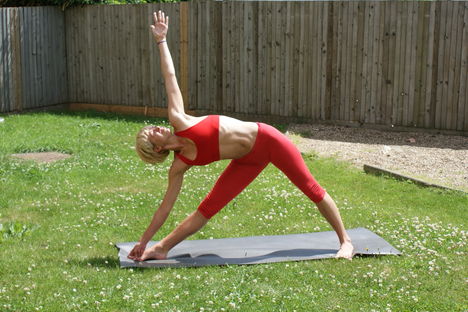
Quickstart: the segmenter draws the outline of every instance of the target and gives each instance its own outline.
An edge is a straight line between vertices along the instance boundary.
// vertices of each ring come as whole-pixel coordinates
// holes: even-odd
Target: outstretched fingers
[[[164,12],[160,10],[158,12],[154,12],[153,14],[154,20],[154,22],[156,25],[159,21],[159,23],[163,23],[167,25],[169,24],[169,16],[166,16]]]
[[[153,19],[154,25],[156,25],[158,21],[157,12],[153,12]]]
[[[160,22],[164,22],[164,12],[160,10],[158,12],[158,21]]]

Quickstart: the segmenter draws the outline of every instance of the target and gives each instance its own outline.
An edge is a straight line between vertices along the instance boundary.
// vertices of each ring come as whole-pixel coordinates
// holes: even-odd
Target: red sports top
[[[175,135],[190,139],[195,143],[197,150],[197,154],[195,159],[191,160],[176,152],[175,155],[185,163],[189,165],[205,165],[220,159],[219,144],[219,115],[210,115],[193,126],[185,130],[176,132]]]

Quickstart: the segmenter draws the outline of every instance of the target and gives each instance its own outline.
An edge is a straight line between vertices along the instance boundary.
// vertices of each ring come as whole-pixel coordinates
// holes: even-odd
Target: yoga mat
[[[177,245],[170,251],[166,260],[149,260],[142,262],[134,261],[126,257],[132,249],[136,242],[119,243],[115,246],[119,249],[120,267],[190,267],[214,265],[231,265],[252,264],[334,258],[339,248],[339,241],[334,231],[302,234],[281,235],[269,236],[259,236],[202,240],[186,240]],[[364,228],[347,230],[352,240],[356,254],[365,255],[400,255],[401,253],[378,235]],[[147,248],[157,243],[156,240],[148,243]]]

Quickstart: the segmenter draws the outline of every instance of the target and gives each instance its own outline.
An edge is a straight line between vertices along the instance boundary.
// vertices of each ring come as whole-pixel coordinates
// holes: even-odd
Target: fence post
[[[188,84],[189,71],[188,60],[188,2],[180,2],[180,71],[181,75],[180,79],[181,83],[181,91],[184,103],[184,107],[187,111],[189,107]]]
[[[13,105],[10,106],[10,109],[17,111],[22,111],[23,106],[22,103],[22,95],[23,91],[22,84],[22,77],[21,54],[21,24],[20,20],[19,7],[11,9],[12,14],[10,22],[11,43],[12,55],[12,82],[13,92],[11,100]]]

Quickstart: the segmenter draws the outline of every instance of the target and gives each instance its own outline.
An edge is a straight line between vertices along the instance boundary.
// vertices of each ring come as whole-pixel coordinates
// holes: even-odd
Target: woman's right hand
[[[157,42],[159,42],[166,39],[166,37],[168,29],[169,20],[169,16],[165,16],[165,13],[160,10],[158,12],[154,12],[153,15],[154,20],[154,24],[150,26],[151,28],[152,33]]]
[[[129,253],[128,258],[137,261],[142,261],[140,260],[146,248],[146,244],[143,244],[139,242],[135,244],[135,245],[131,252]]]

